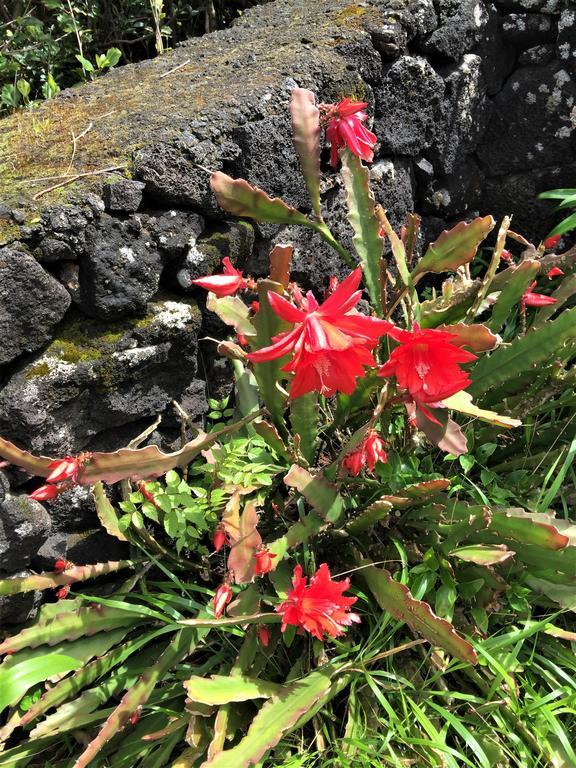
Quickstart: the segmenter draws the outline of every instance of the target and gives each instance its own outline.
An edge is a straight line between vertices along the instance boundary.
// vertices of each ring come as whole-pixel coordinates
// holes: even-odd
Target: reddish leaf
[[[258,516],[255,503],[251,501],[246,504],[239,521],[239,537],[232,545],[228,559],[228,569],[234,573],[234,583],[239,584],[248,583],[254,579],[254,552],[262,543],[261,537],[257,530]]]
[[[219,171],[212,174],[210,184],[219,204],[226,211],[236,216],[253,218],[258,221],[279,224],[298,224],[310,227],[310,222],[305,215],[279,198],[271,198],[262,190],[250,184],[243,179],[235,179]]]
[[[496,347],[501,341],[499,336],[491,331],[485,326],[481,324],[472,324],[459,323],[452,325],[438,325],[436,330],[443,331],[457,335],[458,339],[456,343],[467,346],[474,352],[483,352],[490,351]]]
[[[450,230],[444,230],[436,240],[428,248],[425,254],[412,272],[412,279],[427,272],[441,273],[447,271],[455,271],[458,267],[470,262],[476,254],[479,245],[496,224],[492,216],[486,216],[477,218],[470,222],[460,222]]]
[[[304,178],[311,198],[313,209],[317,217],[321,219],[320,202],[320,117],[319,110],[315,103],[315,96],[313,92],[302,88],[293,88],[290,106],[293,134],[293,143],[300,160]]]
[[[290,278],[290,269],[293,250],[293,246],[289,244],[276,244],[273,248],[270,254],[270,281],[281,284],[285,290],[288,286]]]

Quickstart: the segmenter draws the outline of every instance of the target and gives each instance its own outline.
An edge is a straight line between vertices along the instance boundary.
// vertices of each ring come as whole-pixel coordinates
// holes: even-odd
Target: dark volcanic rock
[[[48,341],[55,326],[63,317],[70,304],[70,298],[66,290],[36,262],[24,248],[14,246],[0,249],[0,337],[2,341],[0,348],[0,365],[9,362],[24,352],[35,351]]]
[[[169,262],[185,255],[188,246],[196,240],[205,227],[204,219],[200,215],[187,211],[173,209],[165,212],[155,212],[146,218],[146,227],[153,237],[157,246],[165,260]]]
[[[375,90],[377,109],[374,130],[380,141],[381,152],[385,154],[416,155],[431,144],[435,136],[439,119],[441,102],[444,92],[444,84],[442,79],[423,57],[403,56],[384,69],[382,85]]]
[[[89,487],[77,485],[61,494],[51,501],[49,506],[52,523],[52,532],[67,532],[84,530],[96,527],[98,523],[98,518],[93,497]]]
[[[507,10],[516,10],[538,12],[553,14],[557,14],[561,12],[565,0],[494,0],[495,4],[500,7]]]
[[[4,627],[25,622],[34,618],[42,598],[42,592],[36,591],[28,592],[4,597],[0,597],[0,626]],[[0,571],[0,578],[14,578],[25,577],[33,575],[32,571],[19,569],[16,573],[7,573]]]
[[[576,175],[576,162],[571,164],[514,174],[509,176],[486,180],[483,186],[480,206],[482,211],[491,212],[514,213],[513,228],[535,242],[543,238],[554,224],[558,222],[558,215],[554,216],[552,202],[536,199],[539,193],[546,190],[573,186]]]
[[[520,48],[524,48],[540,44],[554,42],[557,34],[557,23],[554,18],[549,15],[536,13],[512,13],[504,17],[502,28],[505,40]]]
[[[420,209],[423,213],[436,215],[447,219],[457,215],[464,215],[478,206],[481,196],[484,178],[476,162],[471,157],[458,162],[450,174],[444,177],[434,177],[425,185],[420,188]]]
[[[476,0],[437,0],[436,5],[439,12],[439,22],[438,27],[421,45],[421,49],[428,53],[446,58],[457,62],[465,52],[470,51],[481,38],[483,30],[488,23],[489,18],[486,5]]]
[[[572,137],[574,132],[571,120],[576,96],[576,86],[567,71],[557,64],[553,63],[542,67],[525,67],[516,71],[495,99],[495,108],[484,137],[478,149],[478,155],[486,174],[497,176],[526,169],[551,166],[567,162],[573,155]]]
[[[0,394],[0,433],[37,453],[57,454],[76,453],[89,446],[91,438],[104,431],[162,413],[173,399],[178,399],[189,385],[196,372],[197,333],[200,325],[200,315],[194,301],[165,299],[148,305],[148,314],[142,319],[106,324],[84,319],[72,319],[62,327],[59,335],[41,356],[13,375]]]
[[[576,78],[576,8],[566,8],[562,13],[558,25],[557,54],[561,64],[567,67],[568,71]]]
[[[23,495],[8,495],[0,504],[0,561],[2,565],[2,570],[13,571],[29,565],[34,555],[49,535],[51,524],[50,516],[43,506],[38,502]]]
[[[473,52],[480,56],[488,95],[492,96],[500,91],[504,82],[515,66],[516,60],[516,53],[514,48],[505,42],[502,32],[502,17],[493,5],[487,5],[488,20],[483,29],[481,35]]]
[[[521,65],[542,65],[550,63],[555,57],[555,49],[553,45],[538,45],[523,51],[518,58],[518,63]]]
[[[460,64],[445,73],[445,93],[442,103],[442,117],[436,140],[427,155],[441,174],[450,174],[457,163],[474,150],[485,132],[490,112],[490,104],[486,97],[486,89],[480,57],[472,54],[466,54]]]
[[[412,170],[412,162],[410,158],[391,158],[378,161],[370,167],[370,176],[372,187],[376,200],[384,207],[391,222],[394,227],[399,227],[405,222],[406,214],[413,211],[414,203],[414,182]]]
[[[66,559],[79,564],[91,564],[100,562],[115,561],[128,557],[128,545],[111,536],[101,528],[92,530],[70,534],[66,539]]]
[[[119,212],[133,212],[137,211],[142,201],[145,184],[137,181],[127,179],[110,184],[105,184],[103,188],[103,198],[107,210]]]
[[[104,213],[97,226],[90,226],[87,233],[85,251],[80,261],[80,306],[87,315],[103,319],[112,319],[141,314],[145,311],[147,302],[157,291],[163,264],[161,255],[153,243],[149,232],[143,229],[141,221],[135,216],[126,221],[120,221]]]

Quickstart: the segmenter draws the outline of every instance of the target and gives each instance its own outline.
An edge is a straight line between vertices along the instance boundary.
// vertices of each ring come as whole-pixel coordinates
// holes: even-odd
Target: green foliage
[[[210,401],[209,428],[169,455],[152,445],[79,457],[77,482],[93,483],[97,512],[106,531],[132,545],[132,559],[0,581],[0,595],[64,585],[90,591],[89,577],[108,579],[93,592],[43,606],[36,621],[0,643],[0,706],[5,708],[0,766],[57,765],[195,768],[229,766],[430,766],[441,768],[540,768],[575,764],[576,703],[575,662],[576,527],[571,514],[576,491],[576,419],[573,255],[545,256],[502,223],[492,253],[476,254],[495,223],[491,217],[478,218],[442,233],[418,261],[413,248],[418,225],[413,215],[399,236],[373,201],[361,161],[345,154],[344,175],[356,246],[372,301],[371,309],[409,330],[414,322],[449,333],[479,357],[469,365],[471,385],[437,403],[423,405],[394,379],[382,380],[375,370],[359,380],[355,392],[328,398],[317,392],[294,399],[284,358],[254,365],[238,343],[229,341],[236,386],[230,398]],[[234,214],[312,228],[346,260],[351,259],[318,214],[318,113],[310,94],[298,91],[293,116],[297,146],[316,214],[312,219],[241,180],[216,173],[211,181],[221,205]],[[269,278],[257,281],[258,310],[239,297],[211,297],[208,303],[252,351],[267,346],[294,325],[273,312],[267,292],[286,294],[298,309],[283,308],[300,323],[304,296],[288,279],[290,247],[274,251]],[[555,293],[559,302],[538,312],[516,309],[526,288],[553,265],[567,272]],[[35,456],[0,438],[0,456],[46,478],[50,458]],[[316,600],[317,579],[299,584],[293,569],[298,564],[308,578],[325,562],[338,582]],[[385,447],[387,458],[355,467],[346,460],[370,439]],[[353,615],[329,613],[337,591],[349,589],[356,598]],[[503,246],[519,238],[527,252],[519,262],[500,267]],[[346,345],[338,330],[315,327],[299,360],[310,366],[311,347],[327,332]],[[381,264],[382,226],[398,268],[397,278]],[[419,278],[426,273],[456,273],[430,287],[419,293]],[[385,336],[373,353],[385,363],[396,343]],[[121,482],[122,502],[104,489],[103,482]],[[358,316],[345,321],[357,329]]]
[[[556,212],[568,210],[576,208],[576,188],[570,189],[556,189],[541,193],[538,197],[542,199],[559,201],[555,210]],[[576,229],[576,211],[563,218],[561,222],[554,227],[547,236],[562,235]]]

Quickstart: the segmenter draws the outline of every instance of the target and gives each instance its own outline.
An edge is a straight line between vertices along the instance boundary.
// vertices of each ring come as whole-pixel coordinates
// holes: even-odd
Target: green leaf
[[[522,373],[533,368],[546,361],[551,362],[554,356],[567,341],[576,338],[576,307],[561,313],[559,317],[548,323],[544,327],[529,331],[525,336],[515,339],[509,346],[497,348],[490,356],[485,356],[476,363],[471,371],[472,384],[466,389],[470,394],[476,397],[505,382],[515,380]]]
[[[194,676],[184,682],[184,686],[190,699],[194,702],[217,706],[233,702],[242,702],[260,698],[269,698],[282,690],[282,685],[242,675],[236,675],[231,676],[213,675],[209,678]]]
[[[554,524],[554,518],[550,515],[542,513],[529,512],[521,508],[508,508],[504,510],[493,510],[492,519],[490,529],[496,531],[502,536],[516,540],[524,544],[534,544],[547,549],[559,550],[569,546],[570,541],[569,537],[560,531]]]
[[[451,396],[443,401],[444,405],[448,408],[485,421],[495,425],[507,428],[519,427],[523,423],[519,420],[511,417],[502,416],[495,412],[479,408],[472,401],[472,397],[467,391],[463,390]]]
[[[406,622],[413,630],[428,640],[432,645],[441,647],[453,656],[471,664],[477,664],[477,655],[472,645],[457,633],[453,626],[447,621],[436,616],[428,604],[414,598],[407,586],[395,581],[387,570],[374,567],[369,560],[362,560],[359,564],[361,568],[359,572],[366,581],[370,590],[381,608],[391,614],[395,619]]]
[[[286,398],[277,387],[277,382],[286,376],[280,370],[287,361],[287,356],[278,359],[254,364],[253,370],[259,386],[260,395],[277,429],[282,437],[287,437],[287,432],[284,422],[284,414]],[[282,320],[271,308],[268,298],[268,293],[273,292],[284,295],[284,287],[279,283],[268,280],[259,280],[258,285],[259,309],[252,321],[258,334],[251,344],[252,349],[257,350],[272,344],[272,337],[290,329],[291,325]]]
[[[272,748],[288,733],[320,702],[329,695],[333,678],[338,670],[334,665],[328,665],[289,685],[283,687],[279,693],[268,700],[263,706],[252,722],[245,737],[234,747],[220,752],[203,764],[203,768],[244,768],[259,763],[268,751]]]
[[[77,659],[62,654],[48,653],[21,663],[17,663],[2,671],[0,675],[0,713],[10,706],[14,706],[26,692],[29,688],[51,677],[67,673],[77,668],[80,664]]]
[[[298,442],[298,446],[299,452],[309,464],[313,463],[317,448],[319,410],[318,399],[318,394],[314,392],[310,392],[291,401],[290,408],[290,412],[291,430],[294,442]]]
[[[556,235],[562,235],[576,228],[576,213],[573,214],[562,220],[557,226],[552,229],[548,235],[550,237]]]
[[[546,596],[565,610],[576,611],[576,587],[574,584],[570,585],[564,585],[555,583],[551,581],[533,576],[529,574],[524,581],[535,591]]]
[[[496,333],[509,318],[511,310],[517,305],[523,294],[534,279],[540,270],[540,262],[528,259],[523,261],[516,268],[509,268],[511,274],[492,309],[491,317],[489,323],[489,327]]]
[[[507,561],[515,555],[514,551],[508,549],[506,545],[483,545],[479,544],[462,547],[454,550],[449,554],[467,562],[471,562],[483,566],[489,566],[499,564]]]
[[[303,214],[279,198],[271,198],[262,190],[250,184],[243,179],[234,179],[222,172],[218,171],[212,174],[210,183],[219,205],[225,210],[235,216],[253,218],[258,221],[279,224],[298,224],[304,226],[311,226],[312,222]]]
[[[563,278],[558,288],[552,293],[552,297],[556,299],[556,303],[551,305],[543,306],[538,312],[531,329],[533,330],[542,327],[575,293],[576,295],[576,273]]]
[[[313,476],[306,470],[294,464],[284,478],[285,484],[296,489],[303,495],[313,508],[317,510],[327,522],[337,523],[341,520],[344,510],[344,503],[335,486],[331,484],[321,476]]]
[[[81,65],[83,70],[90,73],[94,71],[94,67],[90,61],[84,57],[77,53],[75,57]]]
[[[471,222],[460,222],[450,230],[444,230],[433,244],[429,246],[426,252],[413,271],[411,276],[413,280],[416,276],[420,277],[427,272],[439,273],[447,271],[455,271],[458,267],[471,262],[476,254],[478,247],[495,225],[495,221],[492,216],[477,217]]]
[[[114,67],[119,61],[122,55],[121,50],[115,47],[107,49],[106,56],[107,61],[109,67]]]
[[[134,568],[134,562],[126,560],[127,561],[114,561],[83,566],[71,566],[61,573],[45,572],[30,576],[16,577],[0,580],[0,596],[12,595],[37,590],[52,589],[62,586],[84,581],[101,576],[113,573],[126,568]]]
[[[375,201],[369,185],[369,169],[362,164],[360,159],[346,148],[341,154],[342,168],[342,176],[347,195],[348,217],[354,231],[353,243],[363,269],[364,277],[372,302],[373,307],[378,315],[382,315],[381,264],[381,260],[383,252],[383,239],[380,235],[381,226],[375,211]]]
[[[366,530],[370,529],[377,523],[389,517],[390,511],[394,508],[392,502],[379,500],[373,503],[357,517],[348,523],[346,530],[353,536],[357,536]]]
[[[209,292],[206,305],[207,309],[213,312],[226,324],[234,328],[237,333],[250,337],[256,335],[256,330],[249,318],[249,309],[239,297],[235,296],[226,296],[219,298],[214,294]]]
[[[312,202],[312,207],[318,219],[321,219],[320,197],[320,114],[315,102],[315,96],[313,92],[302,88],[294,88],[291,95],[290,110],[291,114],[294,146],[299,158],[303,174]]]
[[[97,482],[94,486],[92,491],[98,516],[102,525],[109,535],[114,537],[122,541],[127,541],[126,537],[119,527],[118,516],[115,509],[109,500],[105,492],[102,482]]]

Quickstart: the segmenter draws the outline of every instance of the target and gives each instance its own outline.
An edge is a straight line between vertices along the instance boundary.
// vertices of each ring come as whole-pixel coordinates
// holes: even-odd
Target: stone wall
[[[209,342],[198,343],[199,335],[218,335],[223,329],[203,312],[202,298],[189,281],[217,269],[223,254],[254,275],[265,273],[267,252],[274,241],[295,242],[294,273],[308,286],[320,288],[330,274],[343,272],[336,256],[310,232],[227,220],[210,193],[206,168],[242,176],[303,209],[310,207],[291,144],[287,105],[295,85],[314,89],[321,101],[330,102],[347,95],[367,100],[379,141],[372,171],[375,192],[397,226],[409,210],[423,214],[423,239],[433,238],[450,223],[477,213],[514,214],[514,228],[538,240],[550,226],[550,207],[536,200],[537,192],[553,187],[576,186],[576,10],[569,0],[371,0],[277,0],[249,11],[233,28],[191,41],[161,58],[121,68],[90,84],[63,93],[52,103],[2,120],[0,128],[0,434],[36,452],[53,455],[123,446],[161,413],[164,420],[151,438],[168,448],[180,435],[172,400],[177,400],[197,423],[206,411],[206,392],[217,397],[226,385],[227,371]],[[0,477],[0,576],[49,567],[57,557],[83,563],[120,557],[121,545],[100,531],[89,494],[80,488],[63,495],[48,507],[25,499],[30,479],[7,469]],[[339,179],[325,161],[323,204],[341,239],[350,243]],[[0,622],[22,621],[35,610],[36,594],[0,603]],[[63,186],[63,174],[95,172]]]

